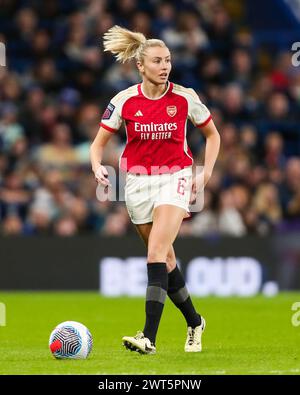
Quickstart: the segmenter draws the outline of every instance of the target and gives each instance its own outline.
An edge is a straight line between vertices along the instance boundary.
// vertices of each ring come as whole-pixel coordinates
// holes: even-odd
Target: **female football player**
[[[132,337],[126,336],[122,339],[126,348],[145,354],[154,354],[156,350],[156,337],[167,294],[182,313],[187,323],[187,337],[185,345],[185,352],[201,352],[201,336],[205,327],[205,320],[195,309],[185,284],[185,281],[176,263],[176,258],[173,246],[183,219],[189,216],[189,204],[193,202],[210,178],[219,151],[220,137],[208,110],[193,90],[174,84],[168,80],[171,69],[171,56],[169,50],[163,41],[156,39],[146,39],[143,34],[127,30],[115,25],[104,34],[104,50],[116,55],[117,60],[123,63],[134,58],[139,72],[142,78],[142,82],[118,93],[109,103],[103,115],[98,133],[91,146],[91,164],[97,182],[107,189],[110,185],[107,170],[102,163],[103,151],[112,134],[116,133],[124,120],[127,136],[127,142],[120,160],[120,169],[126,172],[125,199],[130,218],[147,247],[147,266],[148,280],[145,307],[146,316],[144,329]],[[194,125],[200,128],[206,139],[205,156],[203,172],[194,177],[192,172],[193,158],[186,139],[186,128],[187,120],[191,120]]]

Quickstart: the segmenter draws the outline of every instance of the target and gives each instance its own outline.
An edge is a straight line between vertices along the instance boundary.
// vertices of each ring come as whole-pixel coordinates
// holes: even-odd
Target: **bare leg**
[[[185,214],[185,210],[176,206],[172,205],[160,205],[154,209],[153,222],[151,231],[149,235],[148,242],[148,263],[155,262],[165,262],[170,249],[177,235],[183,219]]]
[[[148,243],[149,235],[151,231],[152,227],[152,223],[147,223],[145,224],[135,225],[138,233],[143,241],[146,247],[147,249],[148,247]],[[166,260],[167,268],[167,272],[169,273],[176,268],[176,255],[173,246],[172,244],[169,248]]]

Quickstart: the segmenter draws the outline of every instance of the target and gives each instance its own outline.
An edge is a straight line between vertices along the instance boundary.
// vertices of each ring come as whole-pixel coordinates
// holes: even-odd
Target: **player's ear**
[[[144,72],[144,68],[143,64],[139,61],[138,60],[136,64],[139,71],[139,72],[143,73]]]

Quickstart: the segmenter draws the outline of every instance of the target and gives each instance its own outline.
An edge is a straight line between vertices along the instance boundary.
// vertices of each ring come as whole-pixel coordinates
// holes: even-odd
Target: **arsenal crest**
[[[174,105],[172,106],[167,106],[166,111],[167,109],[167,113],[170,117],[174,117],[176,115],[177,111],[177,107]]]

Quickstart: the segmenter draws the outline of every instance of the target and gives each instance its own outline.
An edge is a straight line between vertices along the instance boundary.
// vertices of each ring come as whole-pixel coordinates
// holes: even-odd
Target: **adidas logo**
[[[138,116],[137,117],[139,116],[143,116],[143,114],[139,109],[134,116]]]

